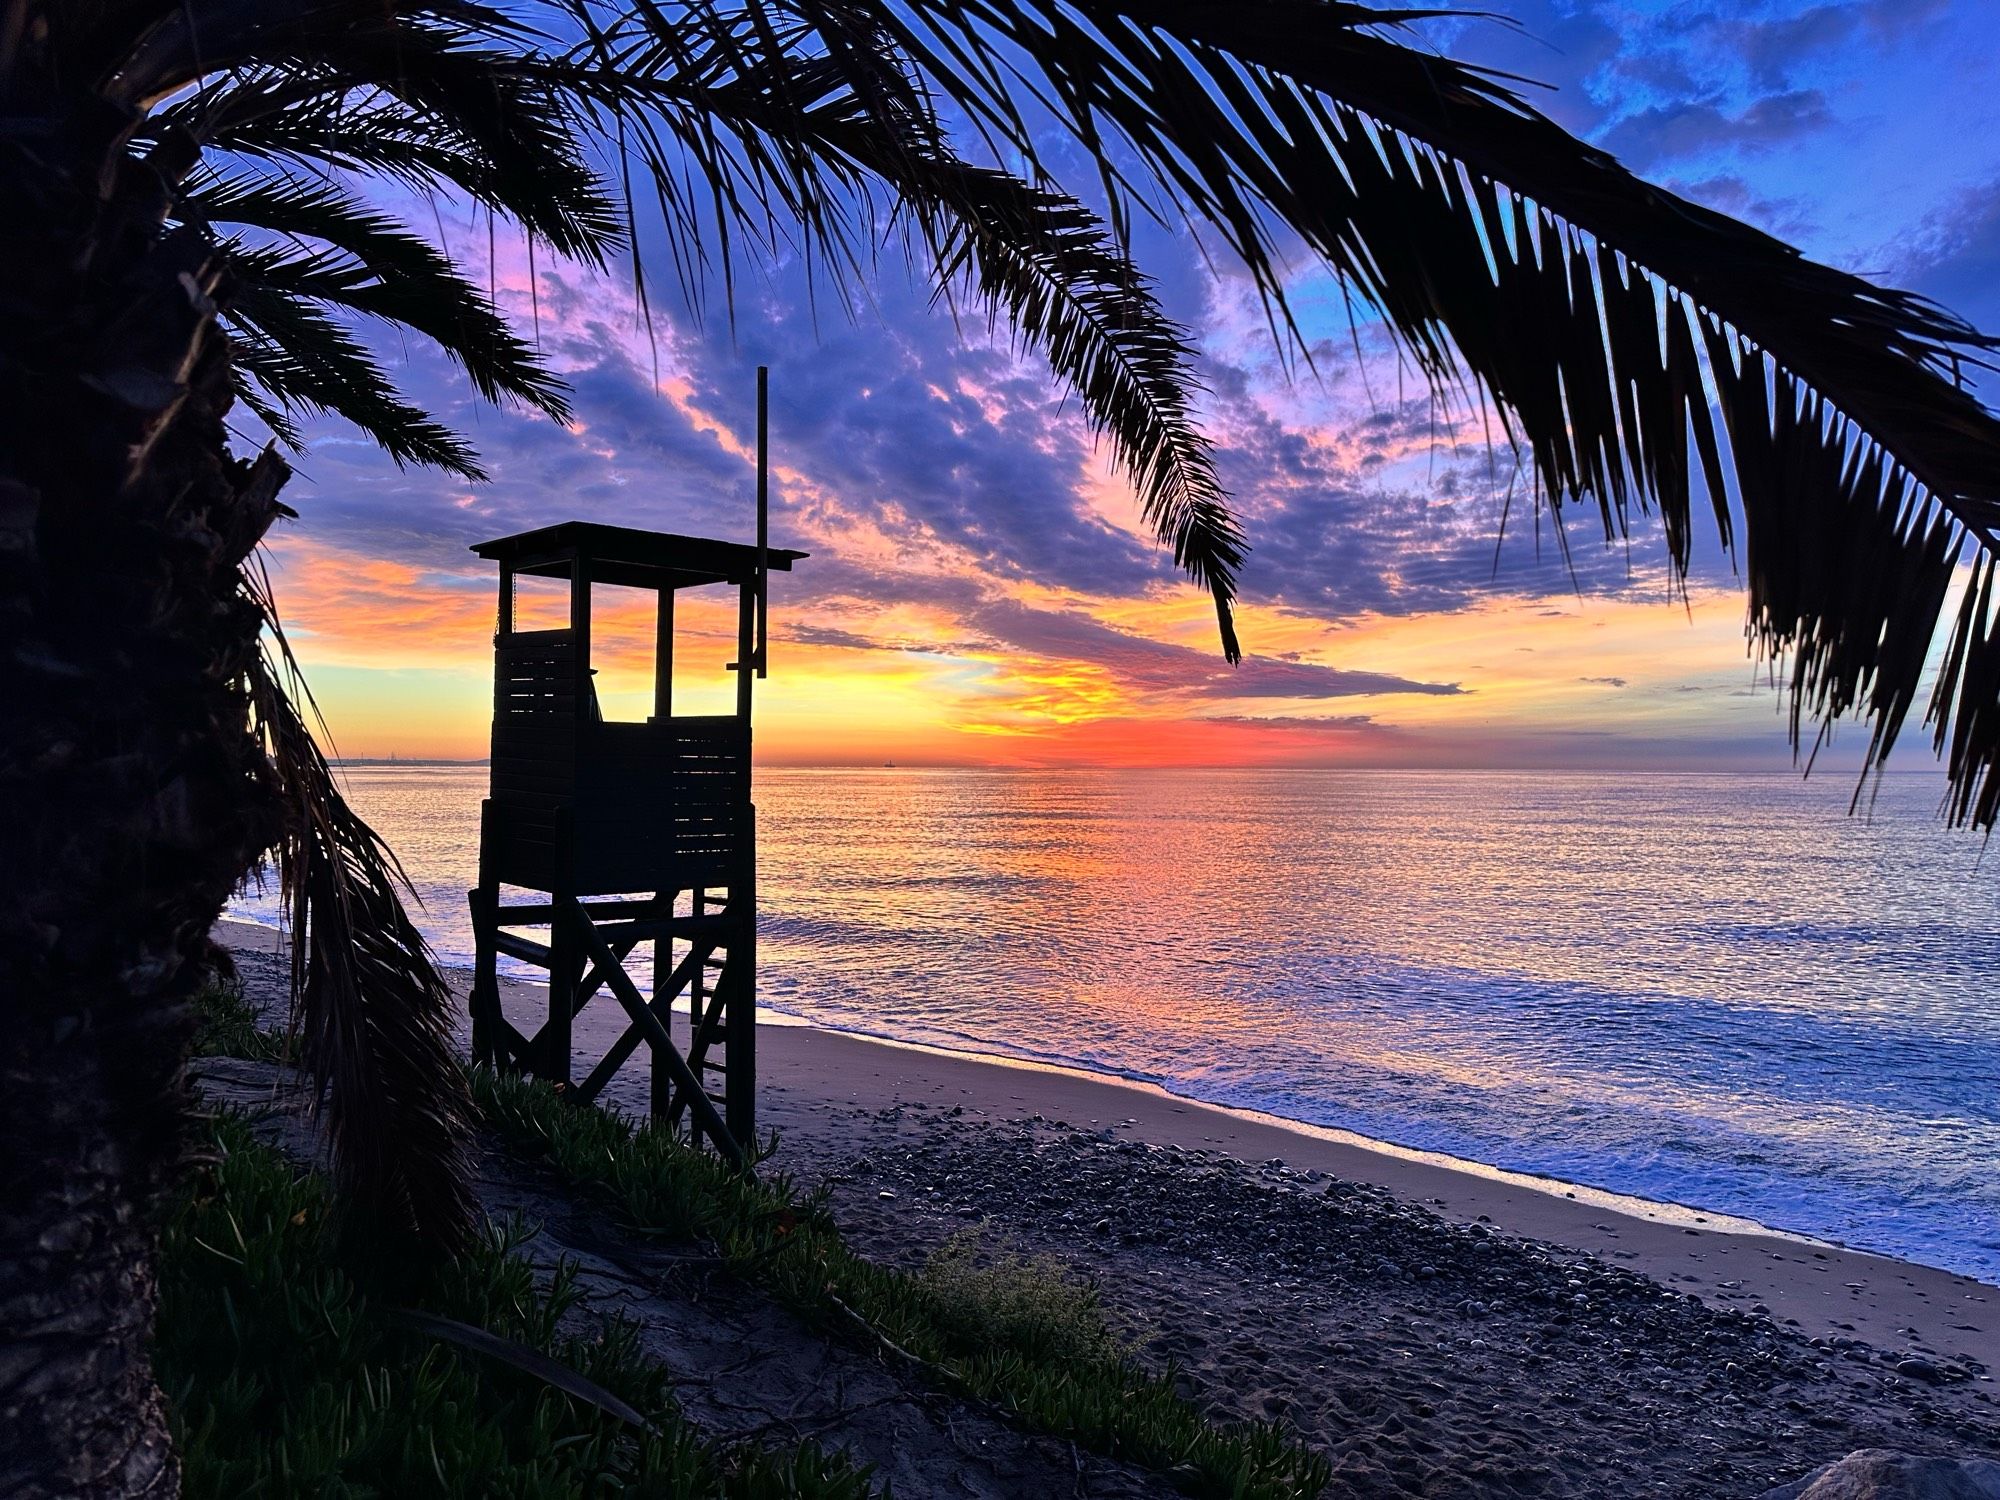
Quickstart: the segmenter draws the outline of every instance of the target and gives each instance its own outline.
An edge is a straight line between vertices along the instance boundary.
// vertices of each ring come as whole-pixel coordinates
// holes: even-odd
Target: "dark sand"
[[[1488,1222],[1494,1230],[1581,1251],[1726,1308],[1760,1308],[1809,1336],[1854,1336],[1882,1346],[1921,1348],[2000,1370],[2000,1289],[1933,1268],[1765,1231],[1741,1221],[1473,1167],[1263,1116],[1199,1104],[1146,1085],[1065,1070],[907,1047],[810,1028],[767,1026],[759,1039],[764,1123],[817,1148],[827,1103],[870,1112],[898,1104],[958,1105],[975,1118],[1005,1120],[1039,1115],[1161,1147],[1203,1148],[1255,1165],[1279,1158],[1288,1167],[1382,1188],[1458,1224]]]

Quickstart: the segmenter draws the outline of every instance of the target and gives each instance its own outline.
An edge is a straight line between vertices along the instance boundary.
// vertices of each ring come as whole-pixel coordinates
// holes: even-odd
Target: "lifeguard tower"
[[[767,546],[765,384],[759,371],[758,544],[752,545],[573,521],[482,543],[471,550],[499,565],[490,796],[483,802],[478,886],[469,893],[478,956],[470,1002],[475,1060],[546,1078],[591,1102],[642,1042],[651,1051],[651,1111],[739,1162],[747,1160],[755,1129],[756,855],[750,767],[752,682],[766,671],[767,574],[807,555]],[[652,714],[637,723],[605,719],[591,669],[592,587],[625,585],[658,595]],[[676,597],[686,590],[736,589],[735,712],[676,716],[672,700]],[[606,989],[625,1011],[630,1025],[579,1084],[572,1081],[572,1021],[591,999]],[[531,1037],[503,1015],[496,980],[499,953],[548,971],[547,1019]],[[567,628],[516,630],[516,579],[557,578],[569,585]],[[626,964],[643,944],[652,950],[651,994],[644,993]],[[503,886],[532,898],[503,904]]]

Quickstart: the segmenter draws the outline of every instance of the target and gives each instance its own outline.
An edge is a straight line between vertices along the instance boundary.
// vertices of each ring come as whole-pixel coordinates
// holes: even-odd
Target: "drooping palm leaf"
[[[473,1223],[473,1207],[461,1154],[471,1112],[462,1071],[451,1049],[449,993],[401,901],[408,884],[393,853],[348,805],[306,719],[311,700],[282,631],[267,580],[261,569],[245,567],[242,587],[262,613],[276,654],[259,657],[249,681],[253,729],[262,741],[286,810],[285,830],[275,852],[290,921],[293,1016],[306,1066],[318,1082],[344,1210],[387,1238],[447,1250],[463,1242]]]
[[[1104,224],[1077,201],[999,172],[947,160],[922,164],[896,180],[912,207],[944,221],[936,233],[942,275],[967,267],[983,297],[1074,388],[1137,482],[1145,516],[1181,567],[1212,594],[1225,656],[1232,664],[1242,659],[1231,608],[1244,551],[1242,532],[1215,471],[1210,443],[1195,425],[1189,406],[1194,389],[1193,352],[1184,332],[1160,308],[1147,281],[1115,246]]]
[[[710,179],[730,185],[711,209],[753,235],[762,229],[745,205],[781,203],[827,265],[857,266],[863,254],[844,209],[875,186],[884,189],[922,251],[922,273],[943,290],[965,275],[997,322],[1001,317],[1066,380],[1137,484],[1145,515],[1181,567],[1212,594],[1227,657],[1240,657],[1230,609],[1244,542],[1190,407],[1199,386],[1188,336],[1161,308],[1147,280],[1095,215],[1069,194],[958,158],[919,83],[901,65],[895,48],[856,14],[824,56],[800,56],[804,34],[796,27],[734,25],[711,15],[718,41],[680,27],[662,34],[642,14],[629,30],[600,33],[593,41],[616,83],[594,78],[591,95],[629,127],[624,139],[656,178],[670,173],[674,148],[701,153]],[[683,204],[675,217],[694,224]]]
[[[223,316],[233,336],[237,369],[266,394],[283,423],[289,424],[291,413],[331,413],[355,424],[399,463],[427,465],[475,479],[485,477],[472,447],[458,434],[400,396],[375,359],[342,323],[313,306],[250,284],[237,290]],[[254,390],[244,390],[255,408],[263,403]]]
[[[566,254],[597,264],[616,241],[620,221],[586,157],[567,95],[538,71],[522,31],[497,12],[455,1],[429,6],[272,0],[82,0],[47,18],[80,74],[102,76],[105,97],[157,113],[136,123],[133,151],[167,188],[166,215],[193,226],[235,231],[217,244],[234,266],[218,298],[246,402],[287,439],[297,411],[332,411],[352,420],[398,459],[478,476],[476,457],[464,440],[401,396],[347,324],[360,313],[426,332],[468,372],[478,392],[566,416],[563,389],[452,262],[339,187],[253,169],[253,161],[387,178],[420,194],[455,189]],[[401,901],[395,857],[346,803],[300,707],[311,702],[281,633],[262,573],[242,585],[264,613],[280,660],[258,659],[249,673],[252,720],[288,818],[277,852],[293,932],[294,1002],[305,1062],[321,1093],[344,1204],[357,1219],[437,1248],[461,1240],[472,1212],[461,1152],[466,1113],[461,1074],[449,1048],[450,996]],[[234,170],[203,171],[202,151],[233,152]]]
[[[190,181],[178,205],[181,217],[263,232],[263,243],[232,242],[229,263],[238,290],[233,302],[249,291],[267,306],[272,299],[355,311],[426,335],[465,371],[479,395],[490,402],[513,399],[566,423],[571,417],[565,389],[485,298],[442,253],[394,221],[335,188],[287,178],[204,173]]]
[[[582,153],[579,142],[547,124],[526,142],[505,130],[479,135],[466,132],[459,121],[417,105],[350,71],[321,70],[303,77],[293,68],[260,68],[176,100],[157,117],[158,130],[183,129],[209,150],[318,175],[333,171],[395,184],[421,194],[462,194],[470,202],[516,222],[559,254],[598,267],[622,237],[623,221],[596,168]],[[550,98],[551,82],[509,56],[489,63],[492,84],[507,95],[502,118],[561,115]]]

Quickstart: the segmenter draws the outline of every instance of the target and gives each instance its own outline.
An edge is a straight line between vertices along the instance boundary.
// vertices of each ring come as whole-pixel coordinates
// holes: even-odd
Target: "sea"
[[[1482,1164],[1742,1218],[2000,1283],[2000,852],[1939,824],[1936,777],[1892,775],[1850,816],[1851,781],[1838,776],[1230,770],[1046,771],[882,768],[759,770],[761,1007],[785,1017],[871,1036],[1072,1066]],[[348,795],[399,853],[421,902],[415,917],[444,964],[469,966],[473,947],[464,893],[474,880],[483,765],[350,765]],[[248,888],[231,914],[273,924],[275,895]]]

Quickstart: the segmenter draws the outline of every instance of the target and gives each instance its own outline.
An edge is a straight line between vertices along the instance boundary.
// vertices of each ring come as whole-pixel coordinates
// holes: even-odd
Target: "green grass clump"
[[[264,1062],[289,1061],[287,1038],[282,1031],[259,1026],[256,1012],[246,998],[240,985],[217,977],[210,980],[192,1001],[197,1023],[191,1051],[197,1055],[221,1056]]]
[[[471,1254],[393,1290],[348,1263],[329,1222],[327,1183],[256,1140],[242,1120],[226,1115],[208,1122],[210,1159],[171,1218],[162,1243],[155,1356],[190,1497],[572,1497],[629,1496],[860,1499],[871,1493],[866,1475],[812,1447],[728,1456],[704,1446],[674,1410],[670,1374],[644,1357],[632,1326],[608,1322],[579,1337],[575,1284],[562,1269],[543,1287],[517,1251],[519,1230],[491,1229]],[[399,1321],[398,1303],[463,1322],[554,1360],[644,1415],[643,1430],[504,1362],[412,1330]]]
[[[1331,1478],[1325,1458],[1302,1449],[1271,1423],[1218,1426],[1175,1392],[1171,1374],[1153,1377],[1136,1364],[1105,1321],[1093,1291],[1050,1262],[982,1252],[976,1240],[954,1240],[916,1275],[880,1267],[847,1248],[821,1204],[801,1201],[788,1178],[741,1175],[662,1129],[568,1104],[547,1087],[481,1070],[473,1072],[473,1096],[487,1124],[515,1148],[546,1160],[575,1185],[605,1196],[639,1232],[713,1244],[720,1255],[811,1319],[836,1332],[885,1341],[973,1396],[1007,1410],[1025,1424],[1170,1475],[1193,1495],[1276,1500],[1317,1494]]]
[[[989,1247],[982,1229],[969,1228],[956,1233],[928,1257],[917,1278],[937,1312],[942,1332],[960,1349],[974,1349],[994,1343],[1040,1361],[1090,1364],[1125,1360],[1133,1354],[1128,1341],[1110,1328],[1095,1287],[1052,1256],[1023,1257],[1003,1247]]]

